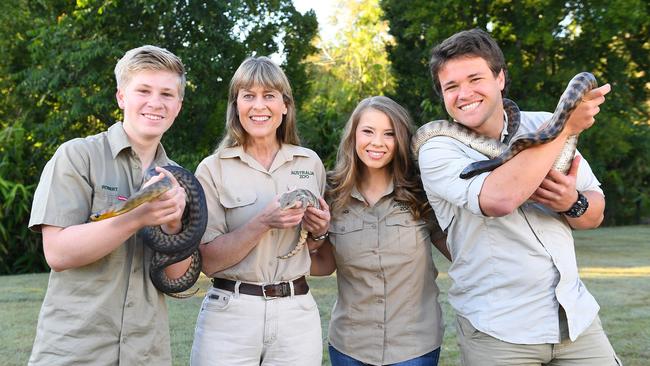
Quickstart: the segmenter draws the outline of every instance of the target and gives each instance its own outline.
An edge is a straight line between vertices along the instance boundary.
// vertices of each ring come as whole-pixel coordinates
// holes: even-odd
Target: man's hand
[[[595,121],[594,117],[598,114],[600,110],[599,106],[605,102],[605,95],[608,94],[611,89],[610,83],[591,90],[585,95],[572,113],[567,122],[566,128],[570,135],[574,135],[578,134],[592,126]]]
[[[558,171],[552,168],[537,189],[529,199],[542,204],[559,213],[569,210],[576,201],[578,197],[576,186],[577,174],[581,159],[581,155],[576,155],[574,159],[567,175],[565,175]]]

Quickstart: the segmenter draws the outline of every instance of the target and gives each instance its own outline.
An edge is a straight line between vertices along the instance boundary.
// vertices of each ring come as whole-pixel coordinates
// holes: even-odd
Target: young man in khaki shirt
[[[144,226],[161,226],[166,233],[177,233],[181,228],[181,217],[185,207],[185,192],[168,172],[157,170],[160,174],[145,183],[145,172],[151,167],[172,164],[160,143],[161,137],[173,123],[181,108],[185,82],[185,72],[181,61],[169,51],[153,46],[144,46],[127,52],[115,67],[118,106],[124,111],[124,121],[116,123],[106,131],[96,135],[72,140],[62,144],[44,169],[34,199],[29,226],[32,230],[42,232],[44,252],[48,263],[52,269],[47,291],[39,317],[36,336],[29,365],[121,364],[126,365],[146,364],[155,365],[172,364],[166,306],[163,294],[156,289],[149,278],[149,269],[152,252],[136,234]],[[162,178],[162,174],[169,175],[175,186],[159,198],[122,215],[96,222],[87,222],[90,214],[107,208],[131,195],[142,187]],[[169,278],[179,277],[188,269],[189,259],[166,268]]]

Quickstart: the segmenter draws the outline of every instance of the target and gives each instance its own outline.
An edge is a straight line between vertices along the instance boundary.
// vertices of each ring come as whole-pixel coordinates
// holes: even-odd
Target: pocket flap
[[[363,222],[361,218],[350,218],[347,220],[336,220],[331,223],[329,231],[335,234],[344,234],[356,231],[363,230]]]
[[[256,202],[257,198],[256,192],[252,191],[240,190],[235,192],[230,192],[226,191],[220,192],[219,200],[223,207],[228,208],[228,209],[250,205]]]
[[[424,220],[414,220],[410,212],[403,214],[393,215],[386,218],[386,226],[400,226],[409,227],[425,225],[427,224]]]

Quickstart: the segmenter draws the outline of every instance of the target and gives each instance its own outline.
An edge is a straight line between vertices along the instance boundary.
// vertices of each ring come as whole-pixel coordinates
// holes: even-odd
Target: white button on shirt
[[[447,242],[453,261],[448,273],[453,282],[449,292],[449,301],[458,314],[468,319],[476,329],[506,342],[524,344],[558,343],[560,339],[558,312],[560,303],[566,312],[570,337],[573,341],[592,323],[600,307],[579,278],[571,229],[563,217],[540,204],[529,202],[525,203],[512,213],[503,217],[487,217],[482,214],[479,204],[479,194],[488,172],[466,180],[459,178],[460,172],[472,162],[487,159],[481,154],[450,137],[435,137],[426,142],[419,151],[419,161],[423,183],[429,200],[436,213],[440,226],[448,232]],[[602,191],[586,160],[580,162],[576,188],[580,191]],[[521,125],[515,136],[535,130],[552,115],[545,112],[521,112]]]

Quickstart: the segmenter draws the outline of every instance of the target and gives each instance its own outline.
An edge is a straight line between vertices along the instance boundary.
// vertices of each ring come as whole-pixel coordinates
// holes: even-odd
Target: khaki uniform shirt
[[[208,243],[220,235],[231,232],[248,222],[271,202],[277,195],[294,188],[308,189],[317,196],[322,196],[325,184],[325,172],[322,162],[312,150],[283,143],[268,171],[241,147],[225,148],[204,159],[197,168],[196,175],[205,192],[208,209],[208,222],[206,231],[201,242]],[[263,235],[260,241],[242,261],[233,266],[209,276],[253,283],[273,283],[292,280],[309,273],[311,263],[307,245],[293,257],[286,260],[275,258],[291,251],[298,242],[300,226],[286,229],[272,229]]]
[[[436,223],[427,225],[423,220],[414,220],[407,206],[394,200],[392,184],[383,197],[372,207],[367,206],[363,196],[354,188],[349,206],[332,218],[329,239],[333,246],[337,269],[338,297],[333,309],[329,329],[329,342],[338,350],[362,362],[376,365],[397,363],[417,357],[432,351],[441,346],[444,327],[438,298],[439,290],[435,282],[438,273],[432,259],[432,239],[443,235]]]
[[[453,260],[448,273],[453,282],[448,295],[451,304],[458,314],[469,320],[475,328],[503,341],[520,344],[560,343],[561,337],[558,317],[559,305],[563,307],[567,316],[570,338],[573,342],[595,319],[599,306],[579,278],[571,227],[562,216],[540,204],[528,201],[510,214],[502,217],[487,217],[482,214],[479,203],[479,195],[483,184],[489,173],[484,173],[467,180],[459,178],[460,172],[470,163],[487,158],[482,154],[449,137],[434,137],[424,144],[419,153],[421,176],[429,201],[434,209],[440,226],[447,231],[447,244]],[[583,159],[578,170],[576,190],[603,192],[587,161]],[[513,139],[524,133],[534,131],[552,115],[544,112],[521,112],[521,125]]]
[[[170,365],[171,357],[167,310],[163,294],[154,287],[149,277],[151,251],[136,234],[108,255],[92,264],[59,272],[51,271],[48,287],[39,316],[37,331],[29,364],[34,365]],[[143,182],[141,162],[131,148],[122,124],[117,122],[105,132],[96,135],[72,140],[62,144],[44,169],[34,198],[29,227],[40,232],[40,225],[64,227],[86,223],[91,213],[104,209],[136,192]],[[160,144],[153,164],[163,166],[171,163]]]

